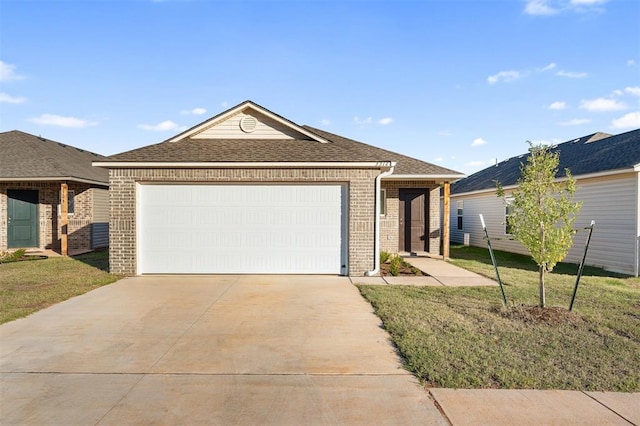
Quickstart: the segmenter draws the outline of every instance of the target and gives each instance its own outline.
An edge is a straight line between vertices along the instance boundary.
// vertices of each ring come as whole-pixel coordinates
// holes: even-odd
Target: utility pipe
[[[381,179],[390,175],[393,173],[396,163],[391,161],[390,169],[388,171],[380,173],[375,180],[375,206],[374,210],[375,215],[374,242],[374,269],[369,271],[365,272],[365,276],[374,276],[379,273],[380,265],[380,215],[379,208],[381,200],[380,199]]]

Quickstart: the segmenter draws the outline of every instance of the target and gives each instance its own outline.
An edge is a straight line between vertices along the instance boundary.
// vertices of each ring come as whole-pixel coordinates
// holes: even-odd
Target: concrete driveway
[[[347,278],[322,276],[147,276],[128,278],[0,327],[0,423],[7,424],[338,424],[447,424],[414,377],[404,370],[388,336],[375,314]]]

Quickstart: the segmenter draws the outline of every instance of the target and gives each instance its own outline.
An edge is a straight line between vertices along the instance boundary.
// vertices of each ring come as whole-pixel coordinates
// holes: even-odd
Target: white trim
[[[385,177],[384,180],[446,180],[458,180],[466,177],[466,175],[461,174],[443,175],[412,174],[405,174],[403,175],[399,174],[397,175],[396,174],[389,176]]]
[[[640,170],[630,169],[618,169],[616,170],[578,175],[571,175],[577,181],[585,179],[589,179],[623,174],[636,172],[640,171]],[[492,187],[468,192],[451,194],[451,197],[455,197],[473,195],[496,191],[496,187]],[[513,185],[504,186],[503,189],[505,190],[509,190],[518,188],[520,186],[517,184],[511,184]],[[560,178],[556,178],[553,182],[562,182],[567,180],[568,178],[565,176]]]
[[[168,140],[168,142],[175,142],[189,137],[202,131],[218,122],[223,121],[231,116],[248,109],[252,109],[293,130],[321,143],[330,143],[330,141],[315,134],[292,122],[283,118],[256,104],[250,101],[246,101],[238,105],[187,130],[179,134]]]
[[[379,274],[380,264],[380,220],[379,207],[380,199],[381,179],[392,174],[396,163],[392,163],[392,167],[388,170],[379,174],[375,179],[375,200],[374,211],[375,217],[374,240],[374,269],[365,272],[365,276],[373,276]]]
[[[53,182],[67,181],[74,182],[85,183],[108,187],[110,183],[106,182],[98,181],[73,177],[22,177],[18,178],[4,177],[0,178],[0,182],[28,182],[33,181],[44,182],[48,181]]]
[[[387,161],[377,162],[131,162],[106,161],[102,162],[93,162],[92,165],[97,167],[116,168],[371,168],[388,169],[394,167],[396,163]]]

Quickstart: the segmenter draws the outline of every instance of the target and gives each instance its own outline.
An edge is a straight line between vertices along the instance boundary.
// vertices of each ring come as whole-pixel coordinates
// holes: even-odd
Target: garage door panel
[[[338,184],[323,185],[181,185],[138,185],[138,249],[138,273],[327,273],[336,274],[345,273],[346,241],[344,236],[346,215],[344,204],[346,187]]]

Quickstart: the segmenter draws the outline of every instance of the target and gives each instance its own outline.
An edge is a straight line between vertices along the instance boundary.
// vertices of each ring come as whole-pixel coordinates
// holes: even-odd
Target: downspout
[[[396,163],[392,161],[389,170],[378,175],[375,180],[375,203],[374,212],[375,216],[374,235],[374,269],[369,271],[365,272],[365,276],[374,276],[379,273],[380,265],[380,257],[379,253],[380,249],[380,215],[379,208],[381,200],[380,199],[381,179],[390,175],[393,173]]]

